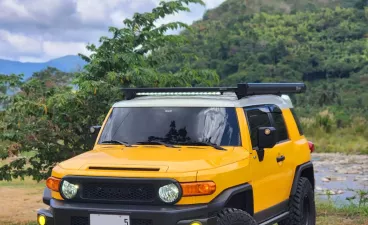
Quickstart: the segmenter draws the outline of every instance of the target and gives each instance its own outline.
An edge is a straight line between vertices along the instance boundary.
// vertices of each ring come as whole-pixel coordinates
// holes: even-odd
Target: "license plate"
[[[130,225],[130,217],[126,215],[115,215],[97,214],[91,214],[90,217],[90,225]]]

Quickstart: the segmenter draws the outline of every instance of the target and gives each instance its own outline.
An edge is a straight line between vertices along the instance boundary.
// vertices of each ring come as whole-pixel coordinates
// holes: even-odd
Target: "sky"
[[[85,47],[88,43],[98,44],[98,40],[101,36],[108,35],[108,26],[122,27],[124,18],[129,18],[136,12],[146,12],[151,10],[159,4],[160,0],[0,0],[0,59],[5,59],[26,62],[41,62],[67,55],[74,55],[80,53],[89,54]],[[189,24],[196,20],[202,19],[205,10],[214,8],[221,4],[224,0],[204,0],[207,6],[195,5],[190,5],[191,13],[183,12],[179,14],[165,18],[162,22],[180,21]]]

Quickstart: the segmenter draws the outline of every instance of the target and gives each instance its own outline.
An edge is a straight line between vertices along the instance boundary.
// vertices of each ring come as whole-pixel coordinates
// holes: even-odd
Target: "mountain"
[[[0,74],[24,74],[24,79],[31,77],[34,72],[38,72],[47,68],[48,67],[53,67],[58,69],[64,72],[72,72],[82,70],[86,62],[78,56],[74,55],[68,55],[63,57],[57,58],[46,62],[40,63],[22,62],[6,60],[0,59]]]
[[[368,52],[368,10],[361,7],[363,3],[367,5],[367,0],[360,1],[346,0],[342,1],[334,0],[261,0],[257,1],[235,0],[227,0],[217,8],[207,12],[202,19],[192,24],[192,32],[186,30],[180,33],[188,39],[188,44],[174,50],[184,53],[193,53],[197,57],[190,59],[190,65],[196,69],[212,69],[217,71],[221,79],[221,86],[233,86],[240,82],[305,82],[308,86],[308,91],[305,95],[295,96],[294,101],[301,111],[302,116],[314,115],[327,108],[334,112],[338,121],[347,121],[357,116],[368,118]],[[177,72],[183,65],[185,58],[180,58],[175,61],[162,65],[161,71]]]
[[[204,21],[209,20],[220,20],[233,19],[235,16],[250,15],[261,12],[268,13],[284,13],[288,14],[303,11],[315,11],[323,7],[327,7],[332,8],[339,6],[344,7],[354,7],[361,3],[365,2],[367,0],[227,0],[222,4],[218,7],[212,10],[207,11],[203,18]]]

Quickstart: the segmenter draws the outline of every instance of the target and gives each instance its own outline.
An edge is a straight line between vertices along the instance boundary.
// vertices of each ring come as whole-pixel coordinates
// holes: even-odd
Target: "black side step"
[[[280,215],[273,218],[258,225],[272,225],[278,222],[279,222],[284,219],[288,217],[290,213],[288,212],[287,212],[280,214]]]

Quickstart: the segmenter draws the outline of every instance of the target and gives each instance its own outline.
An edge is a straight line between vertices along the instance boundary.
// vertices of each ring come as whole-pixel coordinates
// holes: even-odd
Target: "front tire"
[[[298,182],[297,187],[296,193],[290,200],[290,214],[288,218],[278,223],[280,225],[316,225],[316,213],[314,193],[313,187],[307,178],[301,177]]]
[[[242,210],[230,208],[226,208],[218,214],[217,219],[217,225],[257,225],[256,221],[254,219],[251,215],[246,212]]]

